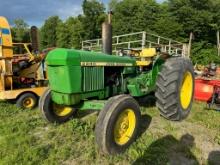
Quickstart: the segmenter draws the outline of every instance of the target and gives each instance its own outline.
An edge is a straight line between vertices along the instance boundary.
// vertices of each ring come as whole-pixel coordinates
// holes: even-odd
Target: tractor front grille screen
[[[84,93],[85,92],[94,91],[104,89],[104,67],[94,67],[88,66],[90,67],[83,67],[82,70],[83,74],[82,72],[82,79],[83,81],[82,80],[83,85],[82,85]]]

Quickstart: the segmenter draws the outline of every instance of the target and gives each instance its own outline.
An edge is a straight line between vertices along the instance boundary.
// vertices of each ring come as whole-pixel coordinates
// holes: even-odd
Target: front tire
[[[37,96],[36,96],[32,93],[25,93],[23,94],[18,98],[16,102],[16,106],[23,109],[32,109],[36,107],[38,99]]]
[[[190,60],[185,58],[179,57],[175,57],[177,58],[173,58],[167,59],[167,60],[162,67],[161,71],[158,75],[156,86],[157,87],[155,95],[157,99],[156,104],[160,111],[161,115],[167,119],[171,120],[176,121],[182,120],[186,118],[190,112],[192,106],[194,91],[194,77],[193,66]]]
[[[138,131],[140,123],[140,120],[141,116],[139,106],[135,99],[127,95],[121,95],[110,98],[99,115],[97,121],[95,130],[96,140],[97,143],[101,151],[106,154],[116,154],[124,152],[136,139],[138,135]]]
[[[47,89],[41,97],[39,101],[39,107],[44,117],[48,122],[57,123],[62,123],[68,121],[74,115],[75,111],[72,107],[68,107],[63,105],[59,105],[53,102],[51,96],[51,90],[49,89]]]

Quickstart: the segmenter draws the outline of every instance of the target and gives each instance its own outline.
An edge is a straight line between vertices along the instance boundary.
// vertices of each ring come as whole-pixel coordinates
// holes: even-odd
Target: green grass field
[[[173,122],[163,119],[156,108],[142,108],[142,124],[140,138],[123,154],[115,156],[108,156],[100,154],[95,143],[94,131],[97,115],[91,115],[88,117],[82,117],[83,115],[68,122],[61,125],[49,124],[43,119],[38,109],[32,110],[24,110],[18,109],[13,105],[0,101],[0,165],[25,164],[23,165],[32,164],[147,164],[151,165],[164,164],[215,164],[220,157],[220,112],[205,109],[205,104],[201,103],[194,103],[192,111],[188,118],[181,122]]]

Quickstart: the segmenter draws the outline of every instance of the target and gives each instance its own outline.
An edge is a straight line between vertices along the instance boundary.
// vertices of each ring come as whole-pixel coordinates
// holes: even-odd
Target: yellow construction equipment
[[[43,61],[46,54],[32,54],[28,47],[32,44],[28,43],[12,43],[12,37],[10,27],[8,22],[6,18],[0,16],[0,100],[16,100],[16,104],[18,107],[31,109],[35,107],[38,101],[38,97],[41,96],[47,87],[47,83],[45,71],[45,67],[43,65]],[[22,47],[26,50],[26,54],[19,54],[17,55],[13,54],[13,48],[16,46]]]

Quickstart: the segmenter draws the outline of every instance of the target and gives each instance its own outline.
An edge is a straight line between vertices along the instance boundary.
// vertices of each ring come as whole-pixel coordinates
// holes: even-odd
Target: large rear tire
[[[102,152],[106,154],[117,154],[125,151],[136,139],[138,135],[139,126],[140,124],[140,120],[141,116],[139,106],[135,99],[127,95],[121,95],[110,98],[99,115],[97,121],[95,130],[96,140],[97,143],[101,151]]]
[[[161,115],[167,119],[171,120],[176,121],[182,120],[186,118],[191,110],[194,92],[194,77],[193,66],[190,60],[185,58],[179,57],[174,57],[176,58],[171,58],[166,61],[162,67],[161,71],[158,76],[156,84],[156,91],[155,95],[157,99],[156,104],[160,111]]]
[[[57,123],[62,123],[67,121],[75,114],[75,110],[71,107],[68,107],[63,105],[59,105],[53,102],[51,96],[51,90],[49,89],[47,89],[41,97],[39,101],[39,107],[44,117],[48,122]]]

